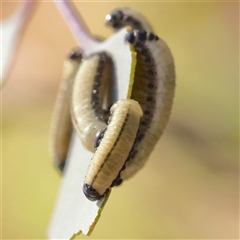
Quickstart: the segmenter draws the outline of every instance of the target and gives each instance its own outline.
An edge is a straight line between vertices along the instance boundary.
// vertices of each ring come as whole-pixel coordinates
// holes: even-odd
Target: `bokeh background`
[[[113,2],[74,2],[93,34],[108,37],[113,33],[104,26],[105,15],[116,7],[127,6],[133,8],[145,15],[154,27],[156,33],[169,44],[175,59],[177,80],[176,96],[172,114],[168,127],[151,156],[146,166],[136,177],[114,190],[91,237],[79,236],[78,238],[172,239],[239,239],[239,165],[238,159],[239,115],[239,2]],[[49,128],[55,99],[61,77],[62,65],[68,51],[76,46],[76,42],[63,19],[52,2],[40,1],[35,7],[31,18],[24,32],[17,52],[14,57],[14,63],[8,76],[8,80],[2,92],[2,239],[46,239],[46,233],[61,182],[61,177],[54,167],[48,149]],[[5,1],[1,4],[3,20],[7,18],[16,10],[18,2]]]

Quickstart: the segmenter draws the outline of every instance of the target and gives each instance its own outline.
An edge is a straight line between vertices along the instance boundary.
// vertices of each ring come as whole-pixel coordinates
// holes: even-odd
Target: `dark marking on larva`
[[[159,40],[159,37],[156,35],[150,32],[147,32],[143,30],[133,30],[127,34],[125,40],[130,43],[133,44],[136,49],[140,51],[144,51],[144,47],[143,46],[144,42],[149,41],[155,40],[155,41]],[[129,41],[131,35],[134,35],[135,37],[133,40],[131,37],[131,41]],[[143,52],[145,56],[147,54]]]
[[[92,92],[92,96],[91,105],[95,112],[95,115],[100,121],[107,122],[107,118],[106,109],[105,111],[102,107],[102,98],[100,102],[100,94],[102,94],[101,89],[99,88],[103,87],[102,84],[103,79],[104,75],[103,73],[108,66],[109,68],[108,64],[113,64],[109,61],[111,61],[110,57],[104,52],[100,53],[99,54],[99,60],[97,68],[96,66],[96,70],[97,70],[95,74],[93,87]]]
[[[153,69],[149,69],[148,68],[147,73],[149,76],[154,76],[155,73]]]
[[[143,126],[147,126],[148,125],[147,122],[141,121],[141,125]]]
[[[147,32],[143,30],[141,31],[139,31],[138,34],[138,39],[141,41],[145,41],[147,37]]]
[[[126,40],[126,41],[132,44],[133,42],[134,44],[135,37],[133,32],[132,32],[128,34],[127,33]]]
[[[150,115],[150,111],[146,110],[144,111],[144,115]]]
[[[156,36],[152,33],[149,33],[148,38],[148,40],[152,41],[155,37]]]
[[[104,128],[104,129],[100,131],[96,138],[94,144],[94,146],[95,152],[96,150],[100,144],[102,139],[103,139],[105,133],[107,128]]]
[[[149,96],[145,99],[149,102],[152,102],[153,101],[153,97],[151,96]]]
[[[144,138],[146,132],[150,127],[153,116],[152,112],[154,112],[156,107],[156,103],[155,98],[156,98],[157,82],[156,84],[157,79],[156,64],[152,55],[152,54],[146,45],[147,41],[151,41],[159,38],[152,33],[146,32],[146,39],[144,40],[145,37],[138,33],[140,32],[135,30],[133,34],[133,31],[127,34],[125,39],[134,46],[137,52],[137,64],[135,72],[134,84],[131,98],[139,102],[143,110],[144,109],[148,109],[143,112],[143,115],[140,121],[139,129],[133,146],[125,163],[119,174],[118,178],[121,178],[121,173],[126,167],[127,162],[136,157],[137,151],[138,146]],[[132,35],[135,33],[135,38],[130,41],[128,35]],[[145,100],[143,100],[143,96],[146,96]],[[139,87],[145,85],[145,88]],[[149,81],[146,81],[147,78]],[[149,84],[150,79],[151,81]]]
[[[150,83],[146,86],[150,89],[153,89],[154,87],[155,86],[151,83]]]

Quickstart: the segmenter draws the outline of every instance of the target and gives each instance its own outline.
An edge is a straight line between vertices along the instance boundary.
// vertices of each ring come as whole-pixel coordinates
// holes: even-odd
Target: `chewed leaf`
[[[73,134],[72,141],[71,140],[72,145],[70,149],[64,174],[62,185],[59,196],[52,219],[48,232],[49,239],[70,239],[73,235],[82,233],[86,235],[90,235],[94,228],[100,216],[104,206],[108,199],[110,193],[102,199],[96,202],[92,202],[87,199],[83,193],[82,186],[89,163],[92,157],[92,153],[86,150],[82,145],[76,134]],[[129,29],[125,28],[110,37],[109,39],[99,44],[94,48],[93,52],[106,51],[112,56],[116,73],[113,82],[114,86],[114,101],[127,98],[130,94],[129,90],[133,84],[133,80],[136,63],[136,53],[132,51],[130,45],[124,43],[124,39]]]
[[[21,31],[24,25],[28,16],[33,5],[33,1],[25,1],[25,2],[21,4],[15,13],[9,19],[5,20],[1,23],[2,39],[2,66],[1,73],[0,86],[2,87],[4,83],[6,80],[7,74],[12,63],[14,54],[16,50],[17,45],[21,36]]]

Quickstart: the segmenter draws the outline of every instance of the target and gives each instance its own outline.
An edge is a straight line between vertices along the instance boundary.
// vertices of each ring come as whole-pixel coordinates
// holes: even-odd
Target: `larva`
[[[55,163],[61,171],[63,171],[70,143],[72,131],[73,129],[71,120],[70,109],[70,101],[72,89],[72,83],[78,69],[80,61],[81,61],[82,57],[81,51],[78,49],[71,52],[68,57],[64,64],[63,79],[59,89],[53,115],[51,129],[50,150],[52,154]]]
[[[126,161],[124,166],[119,173],[113,184],[114,185],[119,185],[122,181],[131,177],[143,166],[164,130],[167,124],[170,115],[173,102],[175,85],[175,74],[173,57],[166,43],[151,32],[151,28],[145,19],[139,13],[127,8],[115,10],[112,14],[107,15],[106,24],[118,29],[120,25],[122,27],[128,25],[138,29],[132,31],[127,35],[125,40],[134,46],[137,53],[137,64],[131,98],[138,101],[143,111],[143,115],[141,119],[138,132],[135,141]],[[144,27],[149,31],[142,30]]]
[[[100,143],[96,150],[88,168],[84,183],[83,190],[88,199],[93,200],[97,200],[104,196],[107,192],[112,183],[116,178],[124,165],[126,160],[135,140],[139,125],[140,119],[142,115],[142,110],[138,103],[131,99],[125,99],[119,101],[112,106],[110,111],[111,115],[107,126],[105,130]]]
[[[90,151],[94,153],[94,143],[96,138],[100,131],[106,127],[106,123],[108,118],[108,112],[103,108],[104,100],[105,96],[106,96],[111,83],[111,79],[113,76],[113,65],[111,59],[106,53],[102,52],[84,59],[83,59],[74,80],[72,94],[71,110],[72,120],[74,126],[79,136],[84,147]]]

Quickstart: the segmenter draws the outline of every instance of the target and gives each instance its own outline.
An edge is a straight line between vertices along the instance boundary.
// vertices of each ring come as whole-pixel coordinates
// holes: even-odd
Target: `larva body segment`
[[[86,59],[83,59],[75,78],[73,85],[72,97],[71,110],[72,120],[75,128],[81,140],[84,147],[90,151],[94,152],[94,141],[100,130],[104,129],[106,126],[107,116],[106,112],[102,107],[106,93],[110,84],[112,76],[113,67],[111,58],[105,53],[100,53],[90,57]]]
[[[105,132],[100,144],[96,150],[94,155],[88,168],[84,183],[83,191],[87,198],[91,200],[96,200],[101,198],[111,186],[113,182],[116,178],[124,165],[126,160],[135,140],[139,125],[140,119],[142,115],[142,110],[138,103],[131,99],[127,99],[119,101],[112,106],[110,111],[111,113],[109,121]]]
[[[64,63],[63,79],[60,85],[55,106],[52,120],[51,129],[50,149],[55,163],[61,171],[63,171],[70,143],[73,128],[71,120],[70,109],[70,101],[72,90],[72,83],[79,66],[79,64],[82,58],[81,51],[78,49],[70,53],[67,59]]]

